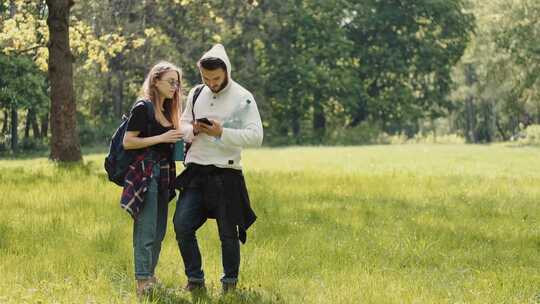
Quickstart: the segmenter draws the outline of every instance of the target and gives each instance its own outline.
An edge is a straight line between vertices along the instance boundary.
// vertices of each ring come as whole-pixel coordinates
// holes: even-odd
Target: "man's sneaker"
[[[236,289],[236,283],[235,283],[226,282],[222,283],[222,293],[225,294],[232,292],[234,292]]]
[[[206,288],[204,282],[188,282],[186,286],[185,285],[185,290],[190,292],[201,291],[205,290]]]

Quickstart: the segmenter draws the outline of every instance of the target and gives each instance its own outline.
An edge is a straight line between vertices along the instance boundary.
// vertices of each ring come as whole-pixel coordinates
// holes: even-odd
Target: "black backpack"
[[[124,180],[129,166],[134,160],[136,156],[145,150],[138,149],[130,150],[125,150],[123,146],[123,141],[124,135],[127,129],[128,123],[132,115],[133,108],[142,103],[145,105],[147,112],[149,122],[154,121],[154,108],[152,102],[148,100],[142,100],[135,103],[135,104],[130,111],[130,116],[123,115],[121,124],[113,134],[111,141],[108,155],[105,157],[104,166],[106,172],[109,180],[122,187],[124,186]],[[151,123],[149,123],[147,128],[147,135],[151,134]]]
[[[200,85],[195,89],[194,94],[192,100],[192,109],[191,109],[193,121],[195,121],[195,116],[194,109],[195,103],[205,85],[203,84],[201,85]],[[185,162],[187,155],[188,152],[191,146],[191,143],[185,142],[184,147],[184,162]]]

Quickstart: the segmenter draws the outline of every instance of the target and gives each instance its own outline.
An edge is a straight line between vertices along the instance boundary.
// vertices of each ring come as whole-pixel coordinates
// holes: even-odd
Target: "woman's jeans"
[[[153,276],[158,261],[161,248],[161,244],[164,238],[166,231],[168,207],[168,189],[159,191],[160,169],[159,162],[153,168],[153,174],[146,193],[142,210],[134,222],[133,237],[135,272],[135,276],[137,280],[147,279]]]
[[[202,269],[202,261],[200,252],[195,233],[207,220],[207,215],[202,200],[202,194],[200,188],[186,188],[181,195],[177,204],[173,222],[179,247],[183,260],[185,268],[185,272],[189,282],[204,282],[204,273]],[[226,216],[226,210],[225,206],[221,205],[215,207],[214,213],[216,217],[222,252],[222,262],[224,273],[221,279],[222,283],[237,283],[240,261],[240,247],[236,225],[230,223]]]

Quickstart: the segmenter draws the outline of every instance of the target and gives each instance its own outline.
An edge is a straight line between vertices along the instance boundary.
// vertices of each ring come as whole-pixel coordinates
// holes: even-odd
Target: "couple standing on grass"
[[[205,280],[196,232],[209,218],[216,218],[222,253],[223,275],[221,279],[223,292],[234,290],[237,284],[240,262],[240,242],[246,243],[246,230],[257,219],[251,208],[240,162],[242,148],[260,146],[263,138],[262,122],[253,95],[231,78],[231,64],[223,46],[217,43],[197,63],[203,83],[189,91],[184,111],[182,105],[182,71],[169,62],[161,62],[152,67],[143,84],[140,98],[147,101],[138,103],[133,107],[123,142],[124,150],[139,149],[145,152],[133,162],[127,174],[121,202],[124,207],[129,200],[130,210],[134,218],[133,238],[135,273],[137,284],[137,295],[146,295],[156,283],[155,270],[166,231],[168,204],[175,196],[175,189],[180,190],[173,221],[177,241],[184,264],[187,281],[186,290],[191,291],[205,288]],[[184,161],[186,168],[177,178],[173,155],[175,143],[183,139],[189,146]],[[148,116],[148,101],[152,102],[155,117]],[[196,121],[206,117],[210,124]]]

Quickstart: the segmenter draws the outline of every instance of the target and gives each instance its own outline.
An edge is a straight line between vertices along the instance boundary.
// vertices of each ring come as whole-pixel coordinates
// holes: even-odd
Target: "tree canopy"
[[[519,130],[519,126],[539,122],[538,81],[537,28],[540,5],[533,0],[505,1],[425,0],[356,1],[352,0],[218,1],[161,0],[144,2],[117,0],[104,3],[94,1],[74,1],[69,20],[69,36],[74,65],[73,79],[80,139],[83,144],[105,143],[121,117],[131,106],[150,66],[160,60],[169,60],[184,69],[185,90],[201,81],[195,63],[213,43],[224,43],[233,64],[233,78],[253,92],[258,102],[266,131],[265,144],[309,144],[362,143],[360,132],[365,126],[391,134],[404,133],[411,136],[421,131],[424,120],[444,119],[453,133],[463,134],[471,142],[508,139]],[[31,59],[35,69],[47,71],[49,34],[46,21],[49,12],[45,1],[10,0],[0,6],[0,46],[4,57]],[[39,78],[40,83],[19,94],[31,108],[39,112],[50,107],[42,97],[49,85],[46,78]],[[10,112],[10,105],[3,96],[0,108]],[[17,71],[9,70],[3,78],[17,78]],[[339,142],[340,134],[348,134],[348,142]],[[46,115],[37,116],[42,120],[49,119]]]

